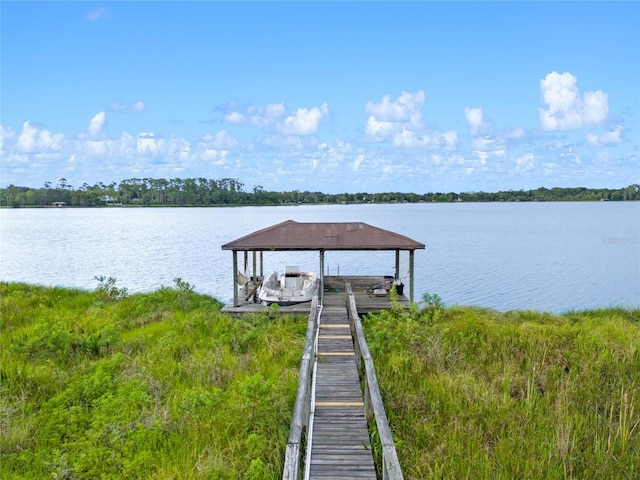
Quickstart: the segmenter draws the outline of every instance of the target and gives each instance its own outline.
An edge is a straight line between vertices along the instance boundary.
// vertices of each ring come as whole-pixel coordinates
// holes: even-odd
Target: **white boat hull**
[[[271,273],[263,282],[258,291],[257,296],[260,302],[269,305],[274,303],[283,306],[292,305],[311,301],[315,293],[316,285],[316,276],[315,272],[300,272],[294,267],[286,267],[283,275],[279,277],[276,272]]]

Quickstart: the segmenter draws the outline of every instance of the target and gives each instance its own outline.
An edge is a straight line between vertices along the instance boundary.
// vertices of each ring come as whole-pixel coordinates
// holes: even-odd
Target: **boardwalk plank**
[[[369,479],[376,479],[373,457],[370,447],[370,439],[364,411],[364,404],[360,381],[356,364],[352,337],[345,307],[329,307],[323,309],[318,337],[318,342],[313,432],[311,440],[310,479],[322,480]]]

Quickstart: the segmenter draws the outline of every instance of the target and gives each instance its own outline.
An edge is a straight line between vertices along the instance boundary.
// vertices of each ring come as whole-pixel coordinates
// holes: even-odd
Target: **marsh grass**
[[[222,314],[217,300],[194,293],[191,285],[176,278],[176,286],[147,294],[128,295],[112,281],[103,281],[95,292],[1,283],[0,364],[0,478],[13,479],[177,478],[267,479],[280,477],[297,384],[297,377],[307,320],[285,316],[274,318],[258,315],[238,320]]]
[[[431,303],[421,309],[415,306],[410,311],[394,310],[366,318],[364,324],[403,471],[406,479],[465,478],[503,479],[524,478],[558,479],[573,478],[603,478],[632,479],[640,476],[640,310],[610,309],[554,315],[528,311],[498,312],[474,308],[447,308]]]

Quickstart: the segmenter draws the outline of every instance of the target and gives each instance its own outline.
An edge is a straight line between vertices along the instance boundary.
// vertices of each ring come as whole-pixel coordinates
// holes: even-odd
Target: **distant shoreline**
[[[0,189],[0,207],[43,207],[64,208],[68,207],[165,206],[189,206],[198,207],[306,205],[428,203],[485,203],[506,202],[629,201],[640,200],[640,183],[616,189],[576,187],[554,187],[550,189],[543,187],[531,190],[512,190],[493,192],[432,192],[424,193],[388,192],[370,193],[364,192],[331,194],[296,190],[279,192],[266,190],[258,186],[249,191],[244,191],[245,185],[238,179],[144,179],[126,179],[118,183],[89,185],[85,184],[76,190],[62,178],[54,189],[48,181],[43,188],[22,187],[13,185]]]

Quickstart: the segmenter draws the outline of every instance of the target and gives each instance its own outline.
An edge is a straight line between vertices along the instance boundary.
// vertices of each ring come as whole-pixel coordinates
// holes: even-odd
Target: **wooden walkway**
[[[364,407],[363,397],[355,357],[354,347],[346,307],[332,306],[325,306],[320,317],[316,358],[315,384],[311,411],[310,436],[308,448],[307,467],[308,478],[320,480],[376,479],[376,475]]]

